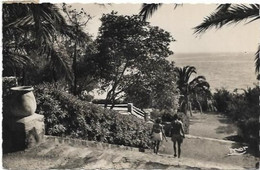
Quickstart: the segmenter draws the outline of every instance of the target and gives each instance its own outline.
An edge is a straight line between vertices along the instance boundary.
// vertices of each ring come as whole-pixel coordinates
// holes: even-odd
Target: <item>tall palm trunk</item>
[[[188,115],[188,110],[190,112],[190,116],[194,116],[192,114],[192,108],[191,103],[188,95],[187,97],[186,95],[185,100],[184,107],[184,111],[185,115]]]
[[[188,100],[189,102],[188,97],[189,96],[185,96],[184,99],[183,111],[186,116],[188,113],[189,105]]]
[[[198,96],[196,92],[195,97],[196,101],[199,106],[200,111],[201,115],[203,113],[201,104],[200,103],[198,99]]]
[[[192,114],[192,108],[191,103],[192,102],[188,101],[188,108],[190,112],[190,116],[194,116]]]

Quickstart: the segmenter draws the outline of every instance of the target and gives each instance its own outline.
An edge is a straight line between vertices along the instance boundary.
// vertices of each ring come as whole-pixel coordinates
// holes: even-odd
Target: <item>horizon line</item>
[[[252,53],[257,53],[253,51],[243,51],[245,52],[239,51],[241,52],[173,52],[175,53],[171,55],[178,54],[210,54],[219,53],[217,54],[222,53],[246,53],[244,54],[249,53],[249,54]]]

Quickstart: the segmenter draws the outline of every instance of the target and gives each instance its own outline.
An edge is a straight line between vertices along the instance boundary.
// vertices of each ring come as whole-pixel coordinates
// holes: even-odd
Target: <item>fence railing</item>
[[[120,112],[126,112],[131,114],[141,119],[144,119],[146,121],[153,121],[150,118],[150,114],[145,112],[142,110],[134,106],[133,103],[128,103],[124,104],[115,104],[112,109]],[[107,108],[111,108],[112,104],[107,104]],[[100,106],[105,107],[105,104],[99,104]]]

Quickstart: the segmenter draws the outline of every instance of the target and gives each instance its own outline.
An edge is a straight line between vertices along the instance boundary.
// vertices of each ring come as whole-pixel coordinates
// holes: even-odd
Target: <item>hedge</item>
[[[131,115],[122,115],[115,111],[106,109],[94,104],[81,100],[77,97],[62,90],[60,90],[52,84],[42,84],[35,87],[35,94],[37,102],[37,113],[44,115],[45,117],[46,134],[49,135],[60,136],[64,136],[82,139],[98,141],[114,144],[146,148],[150,146],[151,142],[150,136],[151,126],[143,121]]]

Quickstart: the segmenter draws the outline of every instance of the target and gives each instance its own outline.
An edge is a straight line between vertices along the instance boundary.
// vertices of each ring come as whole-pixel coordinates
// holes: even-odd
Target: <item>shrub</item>
[[[84,91],[83,90],[79,96],[80,99],[83,100],[90,102],[94,99],[94,96],[90,94],[88,93],[90,92]]]
[[[54,85],[47,84],[37,86],[35,92],[38,106],[37,109],[37,113],[45,115],[46,133],[50,135],[66,136],[71,137],[104,142],[129,146],[142,147],[150,147],[150,136],[151,127],[141,120],[133,116],[122,115],[115,111],[102,108],[100,106],[83,101],[73,95],[57,89]]]
[[[243,93],[239,94],[240,93],[231,93],[224,89],[220,90],[218,90],[214,96],[216,101],[216,105],[219,110],[220,111],[231,119],[240,129],[242,133],[242,136],[244,141],[249,143],[253,149],[251,150],[258,150],[258,144],[259,136],[258,132],[259,128],[259,115],[260,111],[259,102],[260,90],[259,86],[254,88],[250,88],[246,89]]]
[[[233,98],[231,93],[225,89],[223,88],[221,89],[216,89],[218,90],[214,93],[213,97],[215,101],[215,106],[219,112],[221,112],[226,113],[227,111],[228,106],[232,99]]]
[[[3,77],[2,82],[3,97],[10,95],[10,88],[13,87],[17,86],[18,85],[17,80],[17,78],[15,77]]]

